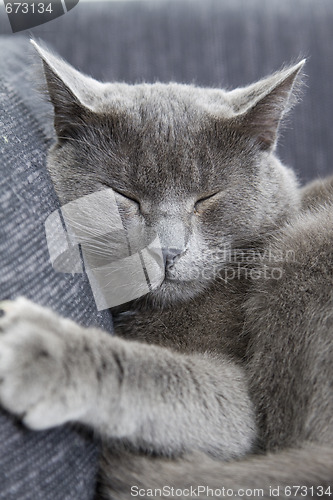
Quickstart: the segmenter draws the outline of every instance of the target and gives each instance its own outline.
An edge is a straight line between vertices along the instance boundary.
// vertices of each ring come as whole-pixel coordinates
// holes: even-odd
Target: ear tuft
[[[302,60],[297,64],[276,73],[271,76],[248,87],[230,92],[231,102],[235,111],[236,116],[235,121],[237,128],[244,134],[255,138],[258,142],[261,149],[266,150],[272,150],[275,146],[277,141],[278,131],[281,121],[287,113],[297,101],[301,84],[300,74],[306,60]]]
[[[73,134],[73,129],[80,124],[84,123],[87,114],[95,110],[95,97],[103,84],[81,73],[41,44],[39,44],[34,40],[30,41],[42,59],[45,77],[49,96],[54,108],[54,125],[58,138],[65,138]]]

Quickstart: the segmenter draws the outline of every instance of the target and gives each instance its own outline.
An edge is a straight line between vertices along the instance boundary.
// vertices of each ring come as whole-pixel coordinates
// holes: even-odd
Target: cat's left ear
[[[237,128],[244,134],[255,138],[262,150],[273,150],[276,144],[279,126],[281,121],[297,100],[298,91],[301,81],[300,74],[306,60],[302,60],[298,64],[278,72],[267,78],[245,88],[240,88],[230,92],[229,97],[236,116],[234,121]]]
[[[99,94],[103,84],[85,75],[78,71],[62,59],[31,39],[32,43],[42,59],[47,86],[49,96],[54,108],[54,124],[56,132],[59,138],[65,138],[71,136],[77,127],[84,124],[90,114],[96,110],[96,98]]]

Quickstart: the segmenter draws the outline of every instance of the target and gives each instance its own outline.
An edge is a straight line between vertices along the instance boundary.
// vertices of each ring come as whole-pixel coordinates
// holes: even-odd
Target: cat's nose
[[[170,269],[174,264],[177,259],[177,257],[181,255],[184,251],[181,249],[175,248],[171,248],[167,247],[169,248],[162,248],[162,253],[164,261],[164,264],[166,269]]]

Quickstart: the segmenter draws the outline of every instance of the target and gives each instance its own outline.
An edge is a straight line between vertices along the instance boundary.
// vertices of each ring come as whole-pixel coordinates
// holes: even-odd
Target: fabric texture
[[[82,2],[64,16],[21,35],[12,35],[8,19],[0,1],[0,143],[0,298],[12,298],[18,295],[24,295],[86,325],[99,325],[108,331],[112,331],[111,315],[106,311],[97,313],[87,279],[82,275],[67,275],[55,273],[50,265],[44,231],[45,218],[59,206],[44,164],[46,152],[52,140],[52,108],[38,96],[33,79],[35,72],[27,38],[29,34],[42,39],[78,68],[102,80],[118,80],[130,82],[153,81],[175,81],[208,86],[232,87],[252,82],[278,68],[284,63],[305,56],[309,58],[306,68],[308,79],[303,102],[294,110],[279,147],[280,156],[297,171],[302,182],[333,173],[333,129],[331,125],[333,106],[331,85],[333,73],[333,0],[271,0],[267,3],[260,0],[142,0],[134,2]],[[30,432],[5,413],[0,413],[0,500],[93,500],[98,447],[91,438],[66,426],[46,432]]]
[[[51,116],[49,105],[42,101],[31,85],[30,73],[34,71],[30,63],[30,51],[26,41],[9,39],[0,40],[0,136],[0,300],[23,295],[85,325],[99,326],[112,332],[112,321],[109,311],[97,312],[88,282],[84,274],[74,275],[56,273],[51,266],[45,236],[44,223],[48,215],[59,205],[45,166],[46,152],[53,138],[46,136],[46,128],[35,118],[35,111],[39,112],[38,116]],[[93,495],[98,453],[97,444],[92,439],[66,426],[46,432],[32,432],[17,423],[12,417],[0,412],[0,498],[6,500],[37,500],[91,499]]]

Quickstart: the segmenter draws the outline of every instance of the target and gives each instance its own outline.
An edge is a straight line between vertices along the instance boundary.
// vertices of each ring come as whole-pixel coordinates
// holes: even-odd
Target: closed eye
[[[130,194],[127,192],[117,189],[114,188],[114,187],[104,184],[107,188],[111,188],[114,192],[123,197],[135,203],[139,206],[140,206],[140,202],[134,195]]]
[[[200,198],[195,202],[194,209],[196,210],[200,204],[204,202],[213,198],[213,197],[219,193],[219,191],[218,191],[211,193]]]
[[[140,206],[140,202],[139,201],[134,195],[123,192],[121,192],[117,190],[114,190],[123,197],[135,203]]]

